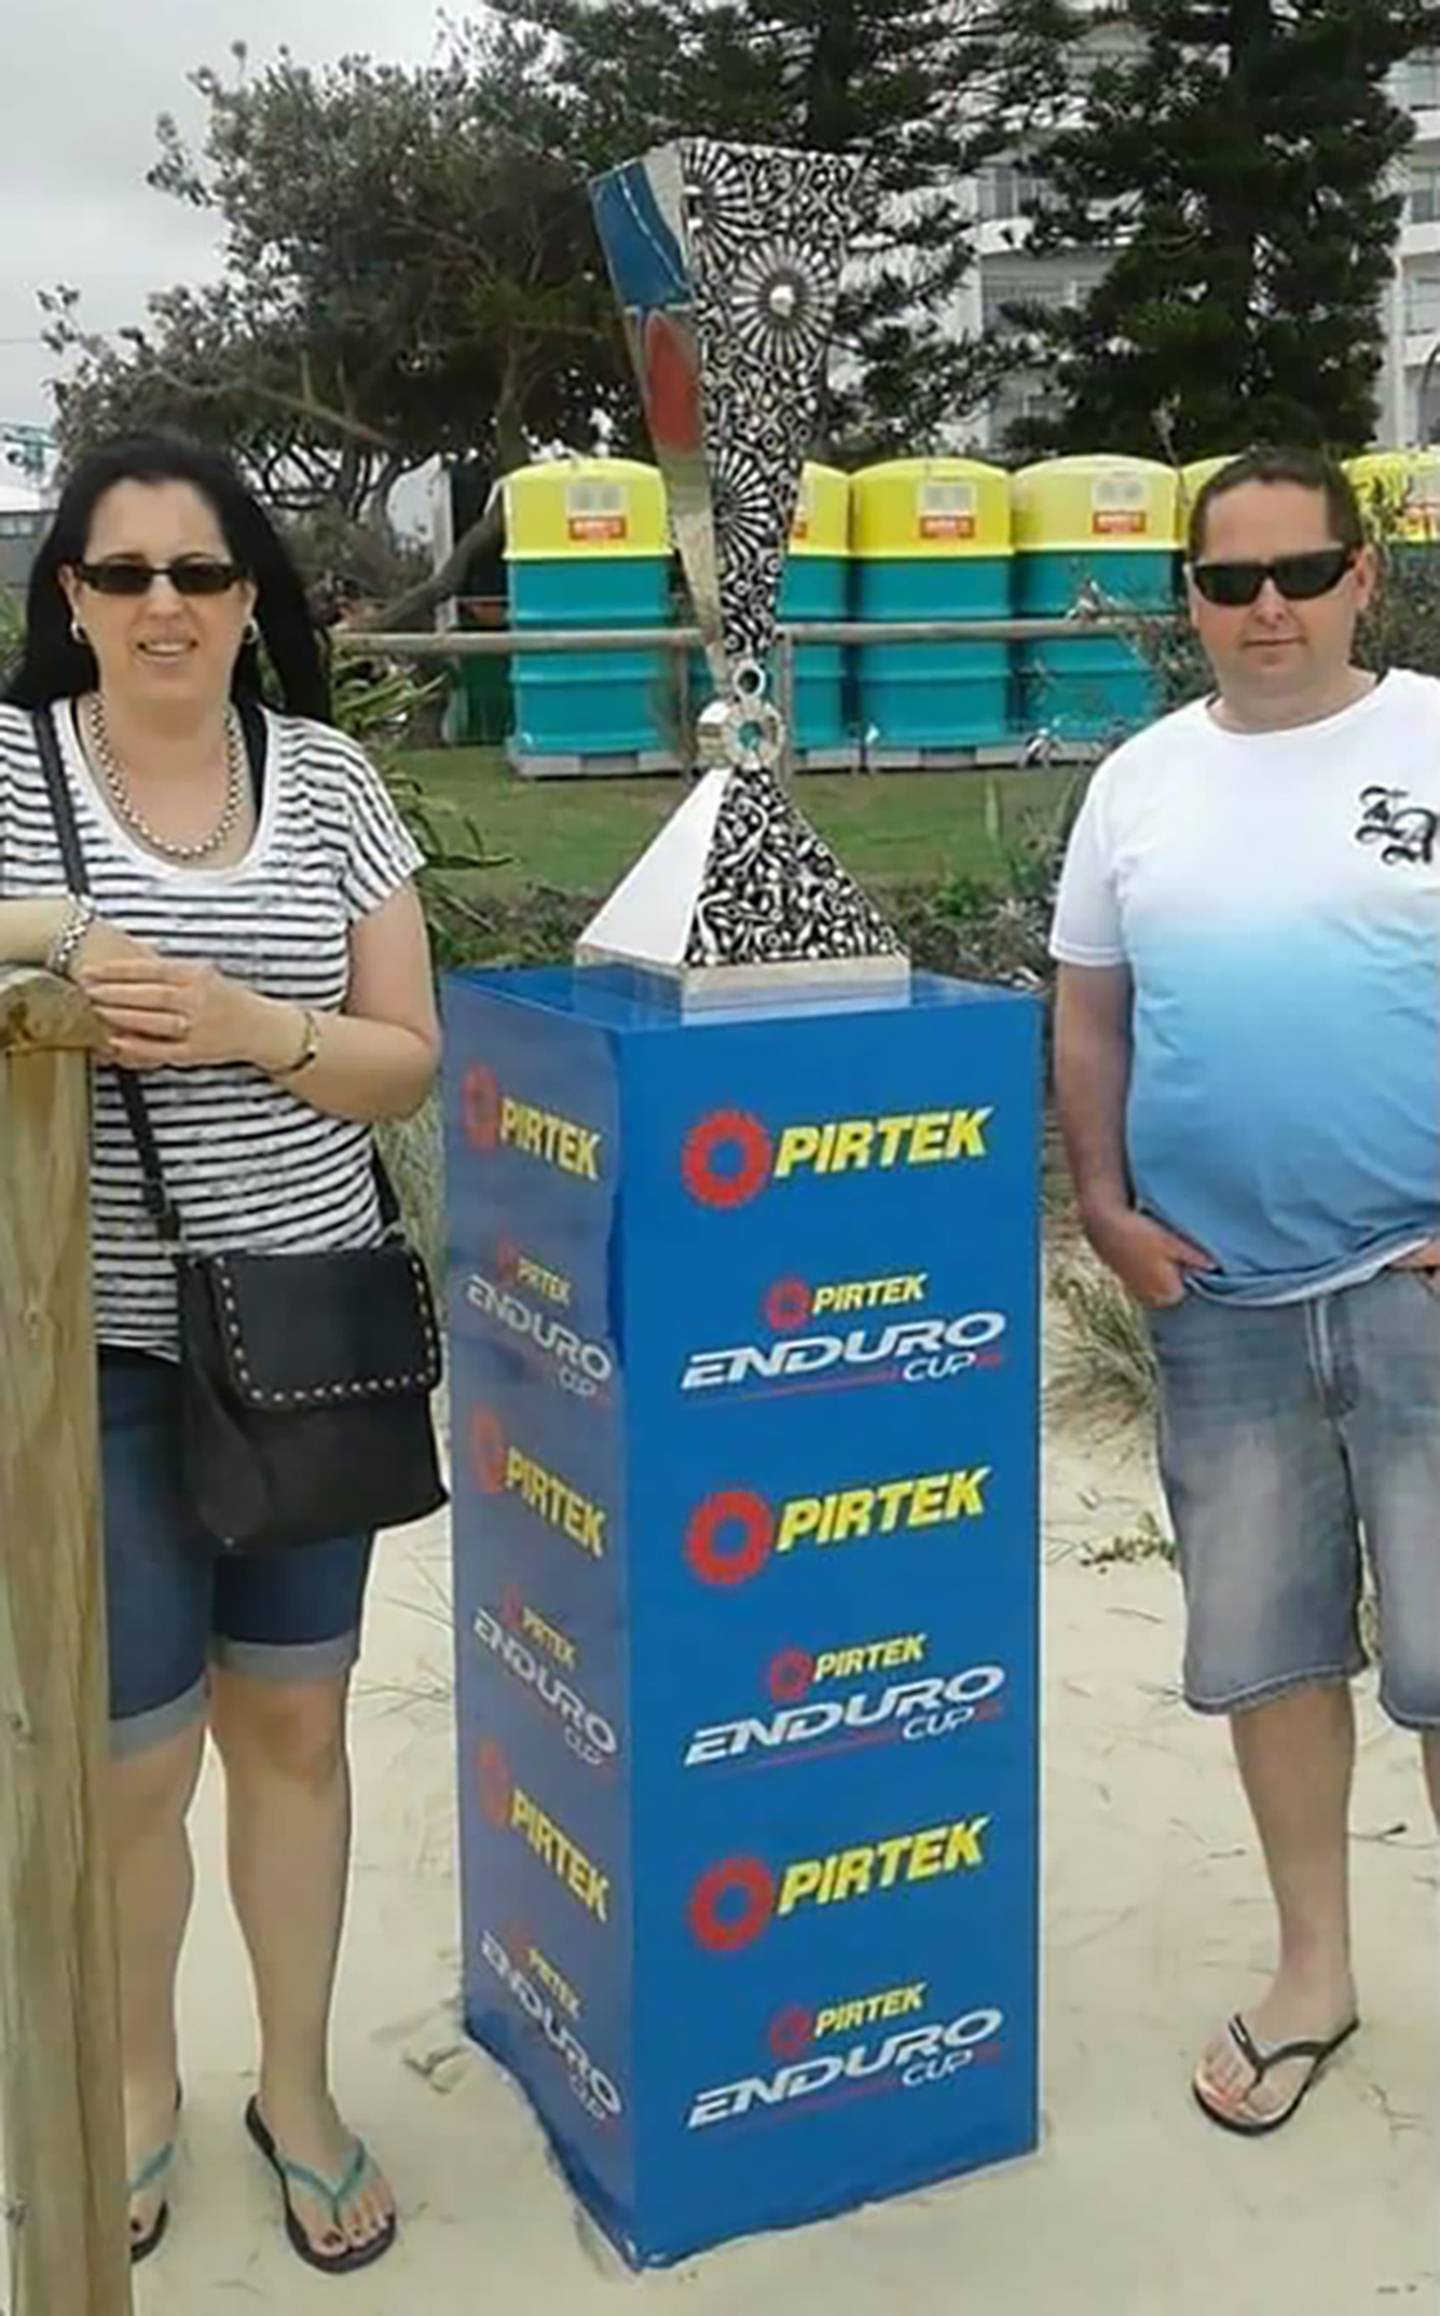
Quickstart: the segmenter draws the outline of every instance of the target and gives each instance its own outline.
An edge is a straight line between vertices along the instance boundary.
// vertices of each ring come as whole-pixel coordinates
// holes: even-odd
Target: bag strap
[[[116,1076],[128,1124],[140,1160],[143,1198],[148,1214],[164,1244],[177,1245],[182,1237],[181,1216],[167,1189],[160,1152],[141,1087],[132,1073],[117,1069]],[[90,886],[68,784],[63,768],[52,707],[35,710],[32,719],[69,890],[77,894],[88,894]]]
[[[115,1073],[128,1125],[140,1162],[144,1205],[163,1243],[172,1247],[179,1245],[183,1231],[182,1217],[167,1188],[160,1151],[140,1082],[132,1072],[119,1068]],[[63,768],[52,708],[34,710],[32,720],[69,890],[77,895],[89,893],[90,886],[68,782]],[[247,700],[238,706],[257,799],[267,737],[263,710]],[[400,1205],[378,1148],[372,1148],[373,1168],[381,1220],[387,1235],[401,1222]]]

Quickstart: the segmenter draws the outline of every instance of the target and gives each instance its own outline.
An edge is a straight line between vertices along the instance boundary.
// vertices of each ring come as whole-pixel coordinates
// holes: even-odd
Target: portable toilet
[[[1218,473],[1231,463],[1239,453],[1206,456],[1189,462],[1179,470],[1179,489],[1177,515],[1177,529],[1182,555],[1188,545],[1188,530],[1191,513],[1201,490]]]
[[[1027,734],[1047,729],[1061,741],[1097,741],[1134,728],[1159,709],[1159,682],[1129,638],[1086,633],[1084,613],[1174,615],[1180,507],[1179,477],[1174,469],[1158,462],[1102,454],[1059,458],[1023,469],[1013,477],[1016,614],[1024,618],[1075,618],[1076,635],[1022,644],[1018,655],[1021,724]]]
[[[1383,542],[1400,550],[1429,551],[1440,545],[1440,451],[1430,449],[1371,451],[1347,462],[1346,471],[1360,499],[1368,530]]]
[[[511,625],[513,629],[661,628],[667,623],[670,546],[664,489],[658,470],[639,461],[574,457],[533,464],[511,473],[504,486]],[[671,674],[664,649],[514,655],[512,763],[527,776],[674,769],[676,760],[668,723]]]
[[[1011,478],[1001,469],[954,456],[887,461],[862,470],[853,477],[851,498],[856,617],[883,625],[923,621],[1004,620],[1012,616]],[[970,759],[976,749],[1004,746],[1010,733],[1010,659],[1005,642],[865,643],[858,652],[859,717],[868,760],[881,766]]]
[[[780,624],[845,620],[848,612],[850,481],[846,473],[809,460],[803,467],[777,607]],[[843,646],[805,644],[796,650],[793,755],[798,769],[853,768],[856,753],[845,713],[845,654]],[[714,683],[703,651],[689,654],[690,710],[695,715],[714,695]]]
[[[850,477],[835,468],[809,461],[804,466],[779,601],[781,623],[834,622],[847,618],[849,586]],[[798,763],[812,769],[851,767],[856,757],[845,714],[845,650],[841,644],[797,646],[795,662],[795,744]]]

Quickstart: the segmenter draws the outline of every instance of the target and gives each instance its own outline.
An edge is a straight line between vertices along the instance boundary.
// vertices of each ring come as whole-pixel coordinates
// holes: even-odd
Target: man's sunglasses
[[[1338,546],[1275,558],[1271,561],[1219,561],[1192,565],[1191,574],[1196,590],[1211,604],[1228,608],[1246,607],[1255,604],[1268,577],[1287,601],[1312,601],[1332,592],[1354,563],[1359,550]]]
[[[135,558],[117,557],[77,565],[79,576],[86,585],[98,593],[116,596],[140,597],[148,593],[155,580],[165,576],[179,595],[192,597],[218,596],[232,589],[245,575],[235,563],[204,555],[191,555],[159,566]]]

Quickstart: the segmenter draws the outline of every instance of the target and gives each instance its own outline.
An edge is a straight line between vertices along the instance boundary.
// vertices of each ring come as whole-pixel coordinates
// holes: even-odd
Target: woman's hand
[[[157,966],[161,963],[160,954],[148,945],[102,919],[96,919],[84,934],[71,970],[71,978],[83,986],[82,975],[88,969],[102,968],[118,963],[146,963]]]
[[[93,963],[87,951],[74,977],[94,1006],[108,1034],[102,1057],[123,1067],[141,1071],[243,1062],[271,1070],[283,1067],[300,1045],[304,1021],[299,1009],[263,997],[207,963],[191,963],[150,954],[102,956]]]

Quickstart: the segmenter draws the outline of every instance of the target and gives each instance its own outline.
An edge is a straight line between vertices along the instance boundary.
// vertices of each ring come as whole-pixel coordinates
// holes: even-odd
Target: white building
[[[1398,167],[1405,202],[1394,279],[1385,292],[1385,360],[1377,387],[1379,443],[1404,446],[1440,438],[1440,51],[1415,54],[1395,75],[1395,95],[1414,115],[1417,136]],[[1005,305],[1022,298],[1060,305],[1080,303],[1105,272],[1107,258],[1103,249],[1039,258],[1028,256],[1029,223],[1024,213],[1034,189],[1020,162],[996,162],[980,172],[970,188],[976,261],[962,293],[959,325],[972,334],[994,327]],[[967,446],[992,455],[1000,453],[1013,420],[1045,407],[1045,379],[1033,373],[1010,377],[992,403],[963,429]],[[1112,30],[1094,43],[1125,38]]]
[[[1379,440],[1388,445],[1423,443],[1440,436],[1440,51],[1414,55],[1396,74],[1396,96],[1414,115],[1417,136],[1401,163],[1407,205],[1401,227],[1396,275],[1387,295],[1386,360],[1380,383]]]
[[[23,586],[49,519],[41,494],[21,482],[0,464],[0,587],[14,588]]]

